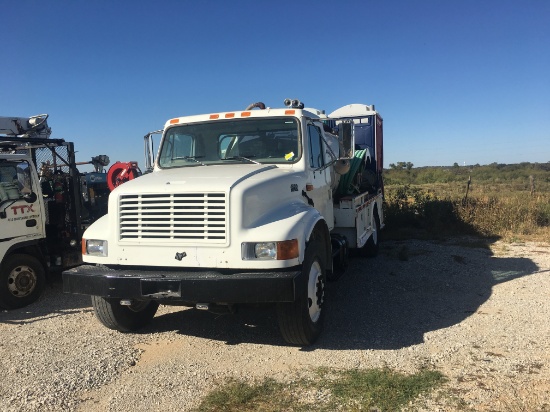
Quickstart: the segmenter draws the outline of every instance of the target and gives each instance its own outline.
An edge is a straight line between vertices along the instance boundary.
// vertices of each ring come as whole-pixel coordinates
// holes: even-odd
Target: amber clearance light
[[[298,258],[299,254],[298,239],[293,239],[291,240],[277,242],[277,260],[286,260],[291,259]]]

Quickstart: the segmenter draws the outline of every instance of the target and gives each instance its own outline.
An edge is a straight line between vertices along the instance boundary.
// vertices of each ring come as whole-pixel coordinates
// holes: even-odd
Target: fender
[[[330,233],[326,221],[321,216],[321,219],[316,220],[314,224],[307,233],[308,233],[306,243],[310,243],[309,242],[311,238],[314,233],[318,236],[322,237],[323,239],[325,263],[325,267],[327,271],[332,271],[332,266],[333,262],[332,257],[332,245]],[[306,246],[304,244],[304,251]]]
[[[273,241],[297,239],[299,243],[300,254],[298,263],[303,263],[305,246],[318,222],[322,221],[325,226],[324,219],[317,209],[311,207],[301,202],[283,203],[271,210],[242,231],[237,237],[241,241]]]
[[[40,238],[41,239],[34,239],[16,243],[12,245],[7,249],[6,254],[6,255],[10,254],[15,250],[20,249],[24,249],[30,247],[39,246],[44,243],[44,239]]]
[[[46,270],[47,266],[46,261],[45,241],[43,238],[39,238],[15,243],[8,247],[6,251],[2,256],[1,260],[14,253],[23,253],[30,254],[37,258]]]
[[[110,240],[112,237],[111,229],[109,225],[109,214],[106,214],[97,220],[91,225],[87,228],[83,235],[83,239],[101,239]]]
[[[322,225],[324,234],[326,234],[328,239],[330,239],[328,228],[326,222],[324,218],[317,209],[304,205],[305,212],[301,219],[302,225],[302,229],[301,236],[297,239],[299,239],[300,254],[300,264],[304,260],[306,245],[310,240],[312,234],[316,228]],[[328,250],[326,255],[330,256],[330,250]],[[328,246],[330,249],[330,242],[328,242]]]

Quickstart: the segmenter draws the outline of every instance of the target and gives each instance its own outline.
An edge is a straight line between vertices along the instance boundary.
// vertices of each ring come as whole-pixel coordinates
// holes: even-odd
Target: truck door
[[[312,123],[307,124],[307,136],[309,149],[307,153],[309,166],[308,177],[309,190],[306,190],[306,194],[313,202],[316,209],[325,217],[329,230],[333,229],[334,225],[330,170],[325,165],[325,146],[320,128]]]
[[[32,168],[28,162],[23,160],[0,160],[0,242],[4,242],[12,244],[38,237],[43,237],[44,232],[41,205],[36,187],[37,182],[33,178]],[[35,199],[30,203],[31,196]]]

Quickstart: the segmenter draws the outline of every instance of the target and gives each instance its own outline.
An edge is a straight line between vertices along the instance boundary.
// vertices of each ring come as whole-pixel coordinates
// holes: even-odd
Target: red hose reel
[[[138,166],[138,164],[136,161],[124,162],[117,161],[110,167],[107,176],[107,182],[108,186],[111,191],[115,188],[124,183],[130,180],[132,180],[142,175],[142,173]]]

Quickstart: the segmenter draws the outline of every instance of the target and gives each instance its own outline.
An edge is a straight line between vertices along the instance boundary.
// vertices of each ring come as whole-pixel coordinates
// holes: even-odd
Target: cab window
[[[323,157],[321,132],[316,126],[309,124],[308,128],[309,150],[310,166],[315,169],[322,167],[324,164],[324,157]]]
[[[31,193],[30,170],[29,165],[26,161],[19,162],[0,162],[0,202],[7,200],[16,200],[22,198],[23,195]]]
[[[184,161],[202,156],[198,151],[198,145],[194,136],[185,134],[172,133],[166,136],[163,149],[159,161],[160,167],[171,167]]]

